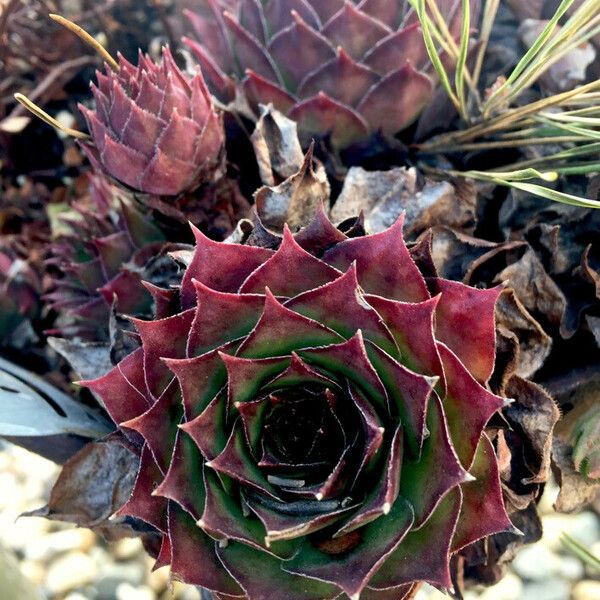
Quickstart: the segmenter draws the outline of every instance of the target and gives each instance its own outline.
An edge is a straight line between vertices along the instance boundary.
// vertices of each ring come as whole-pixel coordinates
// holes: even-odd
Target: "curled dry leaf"
[[[100,376],[110,370],[113,366],[110,355],[110,344],[99,342],[86,342],[76,339],[67,339],[48,337],[48,345],[64,358],[72,368],[79,379],[87,379]]]
[[[47,506],[25,514],[29,516],[41,516],[54,520],[71,522],[83,527],[90,528],[113,539],[134,533],[136,525],[133,520],[120,517],[109,520],[120,507],[128,500],[134,485],[139,462],[139,456],[133,447],[121,436],[117,434],[105,440],[88,444],[69,460],[64,466],[53,488]]]
[[[334,221],[339,222],[363,212],[365,216],[365,227],[368,232],[374,233],[382,231],[393,224],[401,212],[405,211],[406,235],[409,239],[421,233],[434,224],[457,227],[468,231],[475,225],[476,195],[474,187],[467,183],[434,182],[426,179],[424,183],[419,182],[415,168],[396,168],[386,171],[367,171],[360,167],[352,167],[347,174],[342,191],[331,212]]]
[[[572,512],[580,509],[594,499],[600,489],[600,480],[598,476],[598,447],[600,440],[598,429],[600,423],[598,399],[600,392],[600,377],[597,368],[589,370],[581,376],[565,384],[569,392],[560,395],[559,400],[573,407],[563,418],[558,425],[554,442],[553,461],[554,472],[562,486],[555,508],[563,512]]]
[[[552,344],[552,339],[528,312],[517,297],[513,289],[505,289],[499,298],[496,308],[496,324],[499,334],[513,347],[514,359],[509,361],[513,364],[513,368],[508,370],[509,377],[513,374],[526,378],[533,376],[543,365],[551,350]],[[501,384],[500,387],[503,393],[505,386]]]
[[[557,438],[553,442],[553,470],[558,483],[560,487],[560,491],[554,506],[555,510],[566,513],[576,512],[592,502],[597,496],[600,486],[589,484],[574,467],[572,456],[572,445]]]
[[[504,411],[504,415],[514,429],[519,428],[523,434],[521,438],[527,440],[529,448],[523,448],[523,455],[524,463],[531,474],[521,479],[522,484],[542,483],[548,480],[550,468],[550,458],[553,430],[560,416],[560,412],[550,395],[541,386],[514,375],[507,385],[507,394],[517,400]]]
[[[280,112],[276,110],[270,105],[260,105],[260,117],[251,138],[262,182],[266,185],[273,186],[278,182],[293,176],[301,169],[304,161],[304,155],[298,138],[296,122],[286,117]]]
[[[300,170],[277,186],[266,186],[261,188],[254,194],[256,209],[262,223],[267,227],[281,233],[285,222],[293,231],[307,224],[315,214],[319,205],[328,203],[330,194],[330,186],[324,168],[318,163],[315,168],[312,145],[304,157]]]
[[[561,324],[566,307],[566,299],[560,289],[546,271],[542,263],[536,255],[532,248],[527,248],[522,257],[517,261],[512,263],[501,271],[495,278],[495,282],[506,282],[517,291],[519,299],[526,308],[533,313],[546,319],[555,325]]]

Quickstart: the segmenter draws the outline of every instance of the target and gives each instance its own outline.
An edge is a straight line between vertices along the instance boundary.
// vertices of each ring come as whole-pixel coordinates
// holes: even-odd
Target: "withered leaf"
[[[305,156],[300,170],[277,186],[265,186],[259,189],[254,195],[256,206],[256,211],[262,223],[268,228],[280,234],[285,222],[294,231],[306,225],[315,214],[318,206],[329,202],[330,188],[324,168],[319,163],[315,169],[313,158],[313,148],[312,144]]]
[[[548,480],[550,469],[550,461],[553,430],[560,416],[560,412],[551,396],[540,386],[530,381],[514,375],[508,383],[506,393],[516,401],[504,410],[504,415],[510,424],[521,431],[527,442],[525,463],[530,471],[530,475],[522,478],[522,484],[542,483]]]
[[[254,149],[261,179],[264,185],[273,186],[278,182],[293,176],[301,169],[304,157],[298,137],[296,122],[286,117],[270,105],[260,105],[260,117],[252,134],[251,139]]]
[[[529,313],[518,299],[513,289],[507,288],[501,293],[496,306],[496,322],[497,326],[505,336],[513,338],[516,344],[517,354],[515,358],[514,373],[521,377],[526,378],[530,377],[541,368],[550,353],[552,345],[552,338],[544,331],[540,325]]]
[[[572,458],[572,446],[559,438],[555,438],[553,444],[553,470],[560,488],[560,492],[554,505],[555,510],[559,512],[569,513],[577,511],[594,501],[600,490],[600,484],[592,484],[585,480],[580,473],[576,471]]]
[[[113,366],[110,354],[110,344],[101,342],[84,342],[77,339],[67,339],[48,337],[48,345],[64,358],[69,364],[77,375],[79,379],[94,379],[103,375],[109,371]]]
[[[543,265],[532,249],[528,248],[520,259],[506,267],[496,276],[495,281],[500,282],[507,281],[516,292],[519,299],[526,308],[531,312],[543,315],[549,322],[558,325],[562,320],[566,306],[566,300],[563,293],[546,271]]]
[[[367,232],[374,233],[382,231],[395,223],[401,213],[405,211],[405,238],[411,239],[433,225],[445,225],[469,230],[475,222],[476,195],[474,187],[464,182],[453,184],[446,182],[436,182],[427,180],[421,185],[417,180],[417,171],[413,168],[396,168],[386,171],[367,171],[359,167],[352,167],[347,174],[342,191],[331,212],[334,221],[339,222],[356,215],[362,210],[365,216],[365,225]]]
[[[53,520],[72,522],[82,527],[97,528],[125,528],[126,521],[120,518],[108,521],[111,516],[128,500],[134,485],[139,463],[139,457],[132,445],[120,435],[116,434],[103,441],[89,443],[70,459],[65,464],[51,492],[47,506],[32,512],[27,516],[43,516]]]

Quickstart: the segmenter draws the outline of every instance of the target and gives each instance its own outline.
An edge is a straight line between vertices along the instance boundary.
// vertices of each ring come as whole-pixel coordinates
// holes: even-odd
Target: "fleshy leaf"
[[[364,338],[372,342],[392,355],[398,356],[398,349],[392,336],[379,315],[363,298],[359,288],[356,265],[354,262],[345,273],[333,281],[315,289],[302,293],[286,302],[285,306],[305,316],[322,323],[347,339],[353,337],[358,329],[362,331]],[[339,310],[341,306],[345,307],[343,311]]]
[[[236,582],[224,570],[217,557],[216,550],[216,542],[202,531],[196,524],[193,518],[172,502],[169,508],[169,534],[171,545],[171,569],[174,577],[193,585],[198,585],[212,591],[238,597],[243,596],[243,591]]]
[[[321,600],[332,600],[339,596],[340,590],[334,586],[302,577],[289,574],[282,570],[282,561],[243,544],[233,542],[224,547],[218,547],[217,552],[218,556],[226,570],[244,589],[248,597],[254,600],[272,600],[283,595],[286,600],[313,600],[317,597]]]
[[[151,405],[149,399],[144,395],[145,389],[145,382],[138,376],[143,375],[143,349],[138,349],[129,355],[105,375],[97,379],[88,381],[81,381],[80,384],[87,387],[100,397],[102,402],[113,421],[118,424],[143,414]],[[142,388],[135,387],[130,378],[137,377],[133,381]]]
[[[470,473],[476,479],[461,486],[463,493],[463,503],[455,535],[452,544],[452,551],[455,552],[472,543],[484,537],[502,532],[516,532],[506,512],[500,480],[498,464],[494,448],[486,434],[483,433]]]
[[[162,471],[166,473],[175,442],[177,427],[183,412],[179,387],[177,382],[174,378],[154,405],[143,414],[123,423],[122,426],[133,429],[141,434],[152,451],[154,457]]]
[[[298,95],[302,98],[312,97],[322,91],[332,98],[348,106],[356,106],[366,93],[379,79],[375,72],[363,65],[354,61],[350,55],[341,47],[339,47],[335,58],[325,63],[319,68],[310,72],[303,80],[298,90]]]
[[[313,256],[298,245],[286,224],[283,231],[283,241],[275,254],[253,272],[245,281],[240,288],[240,292],[246,294],[263,293],[267,286],[274,295],[290,297],[309,289],[321,286],[330,282],[337,278],[340,273],[335,269]]]
[[[467,471],[463,469],[449,438],[448,429],[441,402],[435,393],[429,403],[427,424],[430,434],[423,445],[422,453],[418,461],[405,461],[403,465],[400,489],[400,493],[412,504],[415,512],[415,528],[421,527],[428,519],[444,496],[453,488],[472,479]]]
[[[447,383],[447,393],[443,401],[444,410],[448,420],[449,430],[453,445],[462,464],[468,470],[471,466],[483,429],[493,414],[505,406],[506,401],[483,388],[470,374],[455,354],[440,342],[438,346],[442,360]]]
[[[333,537],[340,537],[390,512],[392,506],[398,497],[399,489],[401,468],[403,457],[402,445],[403,441],[402,428],[398,426],[392,439],[381,479],[367,497],[358,511],[335,533]]]
[[[444,383],[441,360],[434,335],[434,316],[439,297],[432,298],[422,302],[413,303],[399,302],[376,296],[366,296],[367,301],[378,313],[383,319],[395,339],[401,354],[400,362],[415,372],[430,376],[439,376]]]
[[[340,147],[346,146],[367,136],[369,130],[366,122],[354,109],[334,100],[324,93],[320,92],[319,94],[296,104],[289,113],[289,117],[296,121],[300,130],[308,135],[315,135],[323,137],[330,134],[333,146]]]
[[[185,356],[187,336],[194,316],[194,312],[192,309],[162,320],[144,321],[137,319],[132,320],[141,337],[144,355],[144,372],[147,386],[150,393],[157,398],[162,394],[173,377],[166,365],[161,359],[168,358],[181,358]]]
[[[296,549],[296,544],[288,542],[278,542],[266,545],[265,540],[266,533],[264,527],[259,520],[254,517],[244,515],[238,500],[228,495],[222,487],[217,476],[207,471],[204,478],[206,498],[206,505],[201,518],[197,524],[214,538],[242,542],[257,549],[285,560],[291,558]]]
[[[240,422],[238,421],[233,430],[225,448],[218,456],[210,461],[207,466],[221,473],[230,477],[246,487],[250,487],[277,500],[279,500],[276,490],[267,481],[259,467],[256,464],[247,447],[244,432]]]
[[[248,293],[242,294],[219,292],[212,289],[199,282],[194,280],[193,284],[197,293],[197,306],[194,318],[190,328],[187,343],[187,356],[194,356],[205,353],[246,335],[252,330],[258,321],[264,306],[265,297],[261,295]]]
[[[115,513],[120,516],[130,516],[138,518],[152,525],[161,531],[167,533],[167,503],[166,499],[151,495],[153,490],[162,482],[163,475],[157,465],[148,446],[143,446],[136,481],[130,497],[126,503]]]
[[[345,2],[343,8],[337,13],[324,25],[323,32],[336,46],[342,46],[356,60],[360,59],[366,51],[391,32],[382,22],[361,11],[352,2]]]
[[[437,293],[442,293],[436,310],[436,338],[448,346],[458,357],[462,363],[480,383],[485,384],[493,372],[496,346],[494,317],[496,302],[502,290],[501,286],[486,290],[474,288],[458,282],[435,278],[432,285]]]
[[[376,347],[368,345],[367,350],[370,354],[371,360],[388,393],[392,414],[397,414],[405,427],[404,434],[413,456],[418,456],[420,452],[426,432],[426,418],[429,399],[437,379],[420,375],[411,371],[387,354]]]
[[[337,585],[353,600],[357,600],[371,578],[385,560],[403,540],[413,523],[413,514],[410,506],[402,497],[398,497],[388,514],[361,528],[357,546],[340,554],[327,554],[316,547],[306,539],[296,556],[283,564],[283,569],[288,572],[298,574]]]
[[[181,302],[184,309],[194,305],[196,300],[196,291],[192,282],[195,279],[201,283],[217,291],[235,293],[248,275],[269,258],[274,252],[270,250],[246,245],[234,244],[224,244],[212,241],[203,234],[197,228],[192,227],[196,242],[195,252],[191,262],[187,268],[182,281]]]
[[[295,90],[305,73],[312,71],[335,56],[334,48],[327,39],[304,21],[300,15],[297,13],[293,15],[294,22],[274,36],[270,42],[268,49],[281,70],[288,89]],[[290,48],[294,48],[297,52],[290,52]]]
[[[404,215],[401,215],[394,225],[383,232],[367,236],[349,239],[335,246],[324,254],[323,260],[344,272],[355,260],[357,264],[359,283],[366,293],[408,302],[420,302],[428,299],[429,295],[424,280],[406,247],[402,234]],[[376,264],[378,269],[371,268]]]
[[[352,506],[344,507],[336,500],[331,501],[303,500],[292,502],[278,502],[264,498],[260,499],[246,499],[248,506],[262,522],[267,532],[266,539],[270,543],[280,540],[291,540],[305,536],[325,528],[347,516],[356,507]]]
[[[225,364],[228,374],[228,402],[230,407],[236,404],[252,400],[261,387],[271,379],[285,370],[290,364],[290,357],[276,357],[261,359],[251,359],[221,354],[221,358]]]
[[[462,494],[460,488],[455,488],[449,492],[439,504],[426,523],[418,530],[409,532],[403,542],[389,557],[370,582],[369,586],[376,589],[384,589],[417,581],[425,581],[431,584],[445,588],[452,588],[452,583],[449,566],[450,560],[450,547],[461,508]],[[479,520],[475,515],[473,520]]]
[[[267,288],[264,311],[258,323],[239,348],[238,355],[242,357],[255,358],[262,358],[270,356],[281,356],[302,348],[323,346],[338,342],[341,337],[332,330],[314,320],[305,317],[285,307],[271,293]]]
[[[213,459],[221,453],[225,447],[227,442],[227,431],[225,426],[226,416],[226,400],[223,394],[218,394],[214,398],[204,409],[202,413],[192,420],[180,425],[180,428],[188,434],[195,442],[197,446],[208,461]]]
[[[203,473],[203,458],[193,441],[183,432],[178,432],[174,449],[169,468],[163,481],[153,492],[153,496],[165,498],[176,502],[191,515],[197,519],[202,512],[205,502],[205,496],[202,483]]]
[[[377,373],[369,361],[360,329],[350,340],[340,343],[319,348],[308,349],[299,351],[299,356],[311,364],[323,369],[328,376],[336,378],[345,377],[364,390],[371,401],[385,414],[388,407],[387,393]]]

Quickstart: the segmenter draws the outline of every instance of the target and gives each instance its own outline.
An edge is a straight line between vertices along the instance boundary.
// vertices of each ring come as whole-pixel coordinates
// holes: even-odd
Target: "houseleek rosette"
[[[143,519],[163,534],[157,565],[170,564],[174,576],[212,591],[217,598],[312,600],[340,598],[397,599],[411,595],[419,581],[450,589],[449,558],[468,544],[495,533],[513,529],[503,504],[496,453],[483,428],[507,401],[486,389],[495,361],[495,304],[501,289],[477,289],[441,278],[424,279],[402,239],[402,219],[383,233],[350,238],[333,226],[321,210],[310,224],[293,235],[287,227],[277,250],[245,244],[213,242],[195,229],[196,247],[180,287],[182,312],[153,322],[134,320],[142,345],[104,376],[85,384],[99,396],[116,424],[141,450],[139,473],[131,497],[118,513]]]

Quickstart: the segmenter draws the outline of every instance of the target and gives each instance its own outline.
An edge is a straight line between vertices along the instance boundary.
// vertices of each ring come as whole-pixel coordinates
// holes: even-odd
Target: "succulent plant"
[[[150,194],[172,196],[194,189],[200,183],[210,179],[222,160],[224,134],[221,116],[215,107],[199,70],[190,80],[177,66],[168,48],[164,48],[161,62],[156,65],[148,55],[140,53],[137,68],[120,55],[118,73],[107,68],[106,74],[97,73],[98,86],[91,84],[96,103],[94,110],[80,106],[88,124],[93,143],[92,155],[110,176],[138,191]]]
[[[197,57],[214,93],[223,100],[233,100],[238,86],[252,107],[269,102],[298,123],[300,131],[307,135],[330,135],[335,146],[346,146],[378,130],[391,136],[411,125],[431,100],[435,88],[429,61],[416,13],[405,0],[320,1],[308,0],[263,1],[225,0],[202,0],[196,12],[187,11],[196,39],[185,40]],[[460,31],[461,2],[455,0],[444,0],[437,3],[452,33]],[[474,12],[478,13],[478,2],[471,2]]]
[[[91,174],[88,194],[59,215],[56,220],[56,240],[52,243],[49,267],[58,271],[53,280],[52,286],[45,298],[49,305],[69,321],[69,333],[94,338],[102,338],[108,327],[109,310],[114,301],[117,312],[138,315],[150,313],[152,306],[152,295],[142,283],[143,268],[163,245],[164,237],[160,230],[152,221],[129,202],[119,196],[115,187],[101,174]]]
[[[591,408],[588,412],[581,416],[576,425],[573,432],[573,460],[576,470],[582,474],[586,479],[595,480],[600,483],[600,406],[596,405]]]
[[[484,430],[489,420],[507,401],[485,389],[495,361],[494,307],[501,288],[482,290],[439,278],[425,280],[402,240],[402,220],[379,234],[350,237],[332,225],[321,209],[309,224],[294,235],[286,226],[276,251],[247,243],[217,243],[195,230],[196,247],[181,283],[181,312],[152,321],[133,320],[143,344],[104,376],[85,383],[100,399],[121,431],[141,446],[140,468],[130,499],[117,513],[138,518],[156,527],[163,537],[157,564],[170,564],[174,576],[214,592],[217,598],[316,600],[341,597],[379,599],[408,597],[421,580],[445,588],[451,587],[449,557],[473,541],[513,528],[505,510],[494,448]]]
[[[19,257],[8,248],[0,248],[0,344],[7,341],[11,333],[13,333],[23,321],[34,318],[38,313],[41,306],[40,302],[41,282],[38,275],[28,262]]]

